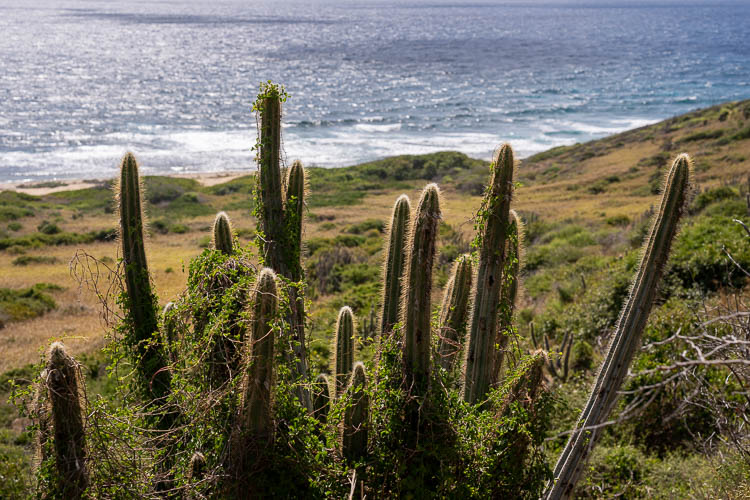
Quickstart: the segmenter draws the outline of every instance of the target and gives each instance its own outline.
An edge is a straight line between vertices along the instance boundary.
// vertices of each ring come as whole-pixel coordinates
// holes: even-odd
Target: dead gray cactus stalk
[[[626,376],[632,360],[640,345],[641,335],[646,325],[678,225],[687,200],[692,162],[688,155],[682,154],[675,159],[667,177],[659,211],[650,232],[630,294],[619,319],[608,351],[587,403],[578,421],[577,427],[560,456],[554,471],[554,480],[545,496],[547,500],[567,499],[571,497],[589,456],[601,433],[600,425],[606,420],[617,402],[619,389]]]

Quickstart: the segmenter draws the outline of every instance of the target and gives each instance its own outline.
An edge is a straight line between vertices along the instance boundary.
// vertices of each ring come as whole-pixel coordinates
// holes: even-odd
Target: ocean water
[[[308,165],[339,167],[396,154],[454,149],[485,159],[499,142],[509,140],[522,157],[554,146],[590,140],[719,102],[750,98],[750,2],[692,4],[641,2],[556,2],[326,1],[128,1],[0,0],[0,182],[22,182],[54,179],[113,177],[123,152],[133,150],[147,173],[201,172],[254,169],[256,121],[250,109],[260,81],[284,82],[290,97],[284,108],[284,146],[287,162],[298,158]]]

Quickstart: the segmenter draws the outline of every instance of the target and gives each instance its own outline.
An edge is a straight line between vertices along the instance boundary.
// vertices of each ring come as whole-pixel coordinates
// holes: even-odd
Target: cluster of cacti
[[[504,143],[493,158],[490,183],[478,214],[477,254],[459,256],[444,291],[437,332],[433,332],[431,296],[440,214],[440,194],[436,184],[426,186],[412,218],[409,200],[404,194],[396,202],[384,252],[382,305],[379,332],[400,344],[404,392],[418,402],[430,392],[434,363],[452,373],[460,356],[460,395],[465,402],[484,408],[499,380],[509,336],[514,334],[512,319],[518,292],[523,227],[517,214],[510,210],[515,163],[511,147]],[[293,386],[300,404],[321,423],[340,430],[340,454],[350,463],[361,464],[367,460],[370,405],[367,369],[362,363],[355,363],[355,319],[349,306],[340,309],[334,339],[331,380],[323,373],[313,382],[308,379],[302,266],[300,261],[305,175],[302,165],[295,161],[286,177],[286,195],[284,199],[280,166],[281,94],[272,86],[259,100],[260,128],[257,214],[262,263],[266,266],[257,274],[251,301],[249,334],[238,338],[244,357],[235,356],[237,367],[225,376],[241,381],[237,409],[221,462],[232,478],[245,477],[262,462],[261,455],[273,443],[277,424],[274,417],[275,349],[283,344],[281,355],[293,362],[297,371]],[[678,157],[669,173],[661,208],[648,241],[633,289],[621,316],[608,353],[588,403],[559,462],[546,498],[566,498],[571,494],[602,423],[610,413],[641,337],[686,197],[690,165],[687,155]],[[151,288],[144,246],[140,183],[135,159],[130,153],[123,158],[119,194],[124,267],[131,341],[144,400],[165,403],[171,388],[170,364],[175,364],[178,355],[162,347],[173,345],[178,337],[170,303],[164,309],[161,334],[157,325],[157,300]],[[75,364],[59,344],[53,346],[45,373],[58,472],[68,482],[59,486],[66,491],[84,491],[88,480],[83,419]],[[541,350],[528,355],[521,377],[509,381],[510,389],[497,411],[500,416],[512,411],[513,404],[531,405],[543,387],[542,366],[556,367]],[[230,258],[235,251],[230,220],[223,212],[217,215],[213,228],[213,248]],[[208,460],[202,453],[194,453],[184,476],[200,482]],[[330,422],[333,401],[345,403],[341,422]],[[508,451],[523,461],[529,441],[519,441],[518,448]],[[175,415],[167,411],[156,427],[163,429],[175,423]],[[565,376],[572,337],[561,348],[565,353]],[[288,296],[290,310],[286,313],[279,299]],[[419,404],[404,411],[422,411]],[[240,482],[229,488],[243,488]]]
[[[573,344],[573,337],[567,330],[561,344],[555,351],[558,354],[553,358],[547,360],[546,365],[550,374],[554,377],[560,379],[563,383],[567,380],[569,372],[570,358],[571,349]],[[536,338],[535,331],[533,323],[529,323],[529,328],[531,340],[535,348],[539,348],[538,342]],[[543,334],[544,348],[548,353],[552,353],[553,351],[550,345],[548,334]]]

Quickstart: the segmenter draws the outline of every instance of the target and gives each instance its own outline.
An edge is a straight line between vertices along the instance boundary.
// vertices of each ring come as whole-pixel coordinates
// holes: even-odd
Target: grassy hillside
[[[661,338],[675,326],[670,319],[695,306],[696,296],[716,301],[717,291],[744,284],[742,276],[732,271],[723,248],[750,269],[750,249],[741,227],[731,220],[750,216],[746,198],[750,185],[750,100],[709,108],[596,141],[546,151],[521,161],[514,207],[527,225],[522,298],[518,309],[520,341],[530,348],[530,325],[549,338],[553,348],[569,333],[575,338],[571,379],[561,386],[560,433],[572,425],[602,351],[603,340],[614,323],[627,289],[666,167],[679,152],[689,152],[695,161],[695,197],[674,249],[656,318],[663,326],[652,329],[652,340]],[[434,304],[438,304],[452,261],[469,250],[473,232],[473,216],[486,183],[489,164],[452,151],[426,155],[395,157],[341,169],[309,168],[309,199],[305,232],[312,361],[316,373],[328,367],[330,338],[338,307],[350,304],[359,320],[361,358],[372,356],[371,329],[379,303],[383,234],[394,200],[403,192],[414,200],[426,182],[438,182],[444,192]],[[86,284],[97,277],[100,291],[108,287],[107,267],[114,269],[118,262],[111,184],[103,183],[84,189],[34,196],[20,192],[0,191],[0,352],[0,392],[6,393],[9,379],[26,380],[33,376],[32,366],[51,339],[63,339],[73,354],[87,362],[90,377],[96,378],[103,364],[100,349],[106,342],[99,300]],[[210,243],[209,229],[216,211],[228,211],[243,245],[254,239],[253,198],[254,176],[247,176],[209,187],[189,178],[146,177],[150,237],[148,256],[160,300],[169,301],[184,290],[189,261]],[[636,426],[624,434],[612,434],[597,453],[599,473],[580,494],[596,497],[624,492],[627,497],[641,496],[656,483],[689,492],[691,467],[704,486],[727,479],[719,474],[712,458],[693,453],[683,427],[676,425],[657,434]],[[11,406],[0,405],[0,456],[26,461],[29,436]],[[612,479],[624,467],[640,471],[638,480]],[[82,248],[99,261],[98,273],[77,249]],[[596,481],[621,485],[623,491],[602,489]],[[670,463],[661,459],[678,449],[681,454]],[[561,445],[559,439],[550,443],[551,457]],[[98,381],[92,390],[106,390],[107,381]],[[680,469],[670,477],[669,466]]]

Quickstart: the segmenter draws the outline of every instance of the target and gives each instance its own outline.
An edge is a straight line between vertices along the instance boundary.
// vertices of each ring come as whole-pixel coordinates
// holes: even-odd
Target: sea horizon
[[[324,3],[264,2],[251,6],[238,2],[203,3],[187,0],[146,5],[123,2],[54,2],[43,0],[28,8],[19,2],[1,6],[0,29],[7,34],[0,42],[0,101],[0,184],[110,177],[124,151],[135,151],[147,174],[172,174],[254,170],[255,117],[250,109],[260,81],[272,80],[283,84],[290,96],[284,107],[284,150],[287,163],[300,158],[306,165],[329,167],[352,165],[393,155],[455,150],[486,160],[500,141],[510,141],[521,158],[554,147],[600,138],[722,102],[750,98],[750,6],[738,3],[642,2],[636,5],[619,2],[506,2],[498,3],[392,2]]]

